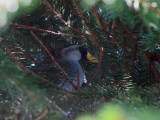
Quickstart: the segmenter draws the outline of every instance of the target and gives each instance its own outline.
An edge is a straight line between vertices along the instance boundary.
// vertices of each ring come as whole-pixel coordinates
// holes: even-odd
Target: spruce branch
[[[83,33],[80,31],[72,27],[58,15],[58,14],[49,3],[47,0],[45,0],[45,4],[47,5],[54,15],[56,15],[56,16],[64,25],[77,32],[81,34],[82,34],[92,37],[94,37],[85,33]],[[70,6],[69,8],[71,8]]]
[[[43,114],[42,114],[37,118],[34,120],[43,120],[43,118],[47,115],[49,111],[47,110],[45,110]]]
[[[125,50],[126,44],[125,46],[126,43],[124,33],[123,35],[123,63],[125,70],[126,74],[127,73],[126,64],[126,48]]]
[[[17,60],[15,56],[11,53],[10,49],[6,46],[5,47],[6,51],[10,57],[11,57],[13,61],[17,63],[19,66],[19,67],[28,72],[32,73],[33,75],[37,75],[29,69],[25,67],[25,65]]]
[[[98,61],[99,61],[97,65],[96,69],[91,78],[88,82],[87,81],[86,87],[92,82],[96,75],[100,67],[101,63],[102,56],[104,49],[103,47],[100,47],[99,57]]]
[[[80,74],[78,69],[77,71],[77,90],[81,89],[80,88]]]
[[[160,79],[156,69],[154,61],[153,62],[149,56],[150,52],[149,54],[149,51],[146,51],[145,54],[148,59],[149,64],[150,64],[153,69],[155,77],[156,83],[159,83],[160,81]],[[150,72],[150,74],[151,74],[151,73]]]
[[[79,38],[83,38],[85,37],[74,35],[62,33],[59,33],[49,30],[42,29],[28,26],[24,25],[23,25],[16,23],[11,22],[10,24],[17,27],[23,28],[34,31],[46,32],[50,34],[58,35],[63,36],[75,37]]]
[[[104,32],[106,40],[109,40],[109,33],[108,33],[106,28],[107,28],[104,21],[100,15],[97,11],[97,10],[93,4],[92,9],[92,10],[95,15],[95,16],[99,23],[103,32]]]
[[[63,109],[53,102],[51,104],[53,108],[54,108],[64,115],[64,116],[68,117],[68,113],[65,111]]]
[[[2,75],[7,78],[7,79],[11,81],[12,85],[14,83],[20,87],[18,88],[20,88],[24,89],[33,102],[37,102],[38,101],[36,97],[35,98],[35,93],[29,90],[26,86],[21,83],[16,79],[11,76],[10,76],[4,72],[3,71],[1,68],[0,71],[1,75]]]
[[[122,23],[118,20],[117,19],[117,23],[122,31],[129,37],[133,40],[136,45],[139,45],[138,40],[138,38],[124,27]]]
[[[133,71],[134,69],[134,61],[135,61],[137,57],[138,47],[139,46],[135,45],[135,48],[133,57],[131,69],[130,71]]]
[[[82,12],[78,5],[77,1],[75,0],[73,0],[73,2],[81,17],[87,27],[91,33],[95,40],[97,44],[100,44],[100,42],[98,38],[92,29],[91,26],[89,26],[85,17],[84,17]]]

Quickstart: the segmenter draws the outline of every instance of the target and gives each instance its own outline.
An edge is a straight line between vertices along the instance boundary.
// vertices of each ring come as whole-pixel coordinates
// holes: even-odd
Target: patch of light
[[[87,83],[87,80],[85,74],[84,77],[84,83]]]
[[[158,29],[157,25],[155,25],[155,24],[151,22],[149,25],[155,29]]]
[[[119,55],[119,52],[117,50],[116,53],[117,54]]]
[[[4,0],[0,0],[0,7],[1,7],[6,4],[6,1]]]
[[[47,19],[49,18],[45,18],[45,21],[49,20]]]
[[[27,6],[31,5],[32,1],[33,0],[19,0],[20,4],[24,5],[22,6]]]
[[[106,53],[109,55],[111,55],[111,53]]]
[[[139,10],[139,0],[134,0],[134,4],[133,5],[135,9],[135,10]]]
[[[110,38],[112,38],[112,35],[109,35]]]
[[[148,13],[148,8],[146,3],[142,3],[143,8],[143,12],[146,14]]]
[[[10,12],[12,13],[17,11],[19,7],[19,4],[17,0],[6,0],[6,9]]]
[[[67,113],[70,114],[71,114],[72,108],[68,108],[68,109]]]
[[[0,13],[0,28],[5,26],[7,22],[7,13],[8,12],[4,11]]]
[[[154,1],[151,5],[153,6],[151,7],[157,7],[157,3],[155,2]]]
[[[132,6],[132,4],[133,0],[126,0],[127,5],[130,7]]]
[[[19,58],[19,60],[25,60],[25,58]]]
[[[97,2],[99,0],[83,0],[84,3],[90,6],[91,6]]]
[[[103,0],[106,4],[110,5],[114,3],[116,1],[114,0]]]
[[[32,65],[31,63],[31,66],[35,66],[34,62]]]
[[[102,13],[102,9],[100,8],[99,7],[98,13]]]

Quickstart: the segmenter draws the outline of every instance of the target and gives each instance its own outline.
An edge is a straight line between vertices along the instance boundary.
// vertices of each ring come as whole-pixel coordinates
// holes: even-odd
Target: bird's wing
[[[66,60],[62,59],[57,59],[56,61],[60,66],[61,67],[67,72],[69,72],[72,68],[72,67],[71,63]]]

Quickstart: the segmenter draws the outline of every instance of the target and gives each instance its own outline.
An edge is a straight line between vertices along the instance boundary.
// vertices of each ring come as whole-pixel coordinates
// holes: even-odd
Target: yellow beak
[[[98,63],[98,59],[93,56],[89,53],[87,54],[87,58],[89,61],[90,62]]]

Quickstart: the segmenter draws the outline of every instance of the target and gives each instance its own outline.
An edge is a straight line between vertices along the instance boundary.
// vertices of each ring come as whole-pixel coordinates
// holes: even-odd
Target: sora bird
[[[56,60],[58,63],[64,70],[69,76],[73,82],[74,85],[77,86],[81,87],[83,83],[86,78],[83,70],[80,64],[80,61],[87,61],[96,63],[98,62],[97,59],[87,52],[87,51],[84,46],[80,45],[73,45],[62,49],[60,53],[60,58]],[[60,86],[61,86],[61,88],[65,89],[71,92],[74,92],[75,90],[75,89],[71,84],[66,81],[62,82]],[[79,85],[78,82],[78,78],[79,80]]]
[[[80,64],[80,61],[87,61],[97,63],[98,61],[97,59],[87,52],[86,48],[84,46],[80,45],[71,45],[69,46],[64,48],[60,51],[58,55],[57,55],[52,51],[56,59],[56,61],[63,69],[68,75],[72,81],[74,85],[78,87],[78,86],[81,87],[86,77],[82,68]],[[75,92],[75,88],[70,83],[65,80],[63,80],[60,84],[58,83],[60,87],[71,92]],[[43,71],[50,68],[54,67],[53,63],[49,64],[45,64],[38,66],[38,69],[41,69]],[[37,71],[36,68],[35,71]],[[79,80],[79,84],[78,82]]]

